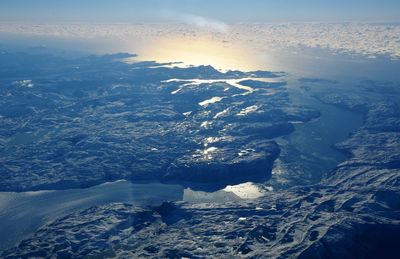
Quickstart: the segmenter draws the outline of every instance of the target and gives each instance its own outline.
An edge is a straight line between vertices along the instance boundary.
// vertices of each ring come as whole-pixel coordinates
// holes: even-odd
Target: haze
[[[69,1],[51,0],[39,0],[35,1],[21,0],[3,0],[0,9],[0,21],[53,22],[152,22],[179,21],[187,19],[188,15],[205,17],[226,22],[243,22],[247,21],[258,22],[322,21],[400,21],[400,15],[398,11],[400,7],[400,1],[394,0],[342,0],[332,1],[302,0],[294,1],[286,0],[282,1],[270,0],[263,1],[253,0],[244,1],[234,0],[223,0],[219,1],[205,0],[151,0],[143,1],[135,0],[131,1],[127,0],[108,1],[104,0],[87,0],[83,1],[73,0]]]

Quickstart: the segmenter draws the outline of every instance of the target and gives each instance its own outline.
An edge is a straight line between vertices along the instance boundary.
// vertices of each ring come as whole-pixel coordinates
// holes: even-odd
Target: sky
[[[349,21],[400,21],[400,0],[0,0],[0,21],[25,22],[153,22],[178,21],[196,17],[205,17],[212,20],[226,22],[244,22],[248,21],[255,22],[330,21],[334,22]]]

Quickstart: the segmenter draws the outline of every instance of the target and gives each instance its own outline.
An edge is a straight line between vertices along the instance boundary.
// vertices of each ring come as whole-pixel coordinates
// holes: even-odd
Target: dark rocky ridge
[[[264,178],[265,172],[271,172],[273,163],[279,154],[279,147],[275,142],[267,141],[252,141],[243,146],[242,149],[252,151],[238,155],[238,148],[231,149],[223,148],[211,153],[215,160],[210,162],[208,157],[200,153],[198,156],[191,155],[180,157],[168,168],[163,180],[188,181],[203,183],[217,184],[221,187],[225,187],[227,183],[232,184],[237,184],[248,181],[257,181]]]

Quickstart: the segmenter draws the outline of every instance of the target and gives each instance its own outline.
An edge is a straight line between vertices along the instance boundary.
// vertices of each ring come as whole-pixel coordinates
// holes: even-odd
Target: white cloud
[[[220,32],[224,33],[228,31],[229,25],[222,21],[213,18],[192,14],[190,13],[178,12],[165,9],[160,11],[160,15],[164,18],[171,21],[175,21],[180,23],[201,29],[204,28],[213,31]]]
[[[182,22],[187,24],[190,25],[202,28],[207,28],[220,32],[226,32],[229,28],[229,26],[225,23],[221,21],[201,16],[189,14],[178,14],[174,17]]]
[[[343,23],[297,23],[275,24],[261,24],[247,23],[228,26],[222,22],[202,17],[186,14],[174,15],[175,19],[179,19],[180,23],[148,24],[70,24],[38,24],[16,23],[0,23],[0,33],[8,33],[41,36],[89,38],[101,38],[117,39],[121,42],[131,42],[133,38],[146,40],[174,35],[179,35],[193,39],[200,36],[207,36],[215,40],[245,45],[249,43],[252,48],[262,51],[277,48],[290,48],[298,46],[317,47],[341,53],[355,53],[367,56],[382,55],[389,55],[400,60],[400,25],[396,24]],[[229,33],[214,33],[222,31],[226,32],[229,29]]]

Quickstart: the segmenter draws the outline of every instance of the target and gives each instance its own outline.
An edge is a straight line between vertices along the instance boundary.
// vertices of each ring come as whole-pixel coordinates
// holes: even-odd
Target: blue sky
[[[227,22],[244,21],[276,22],[295,21],[400,21],[400,0],[0,0],[0,21],[62,22],[69,21],[112,22],[135,22],[176,20],[181,14],[188,14],[202,16]]]

